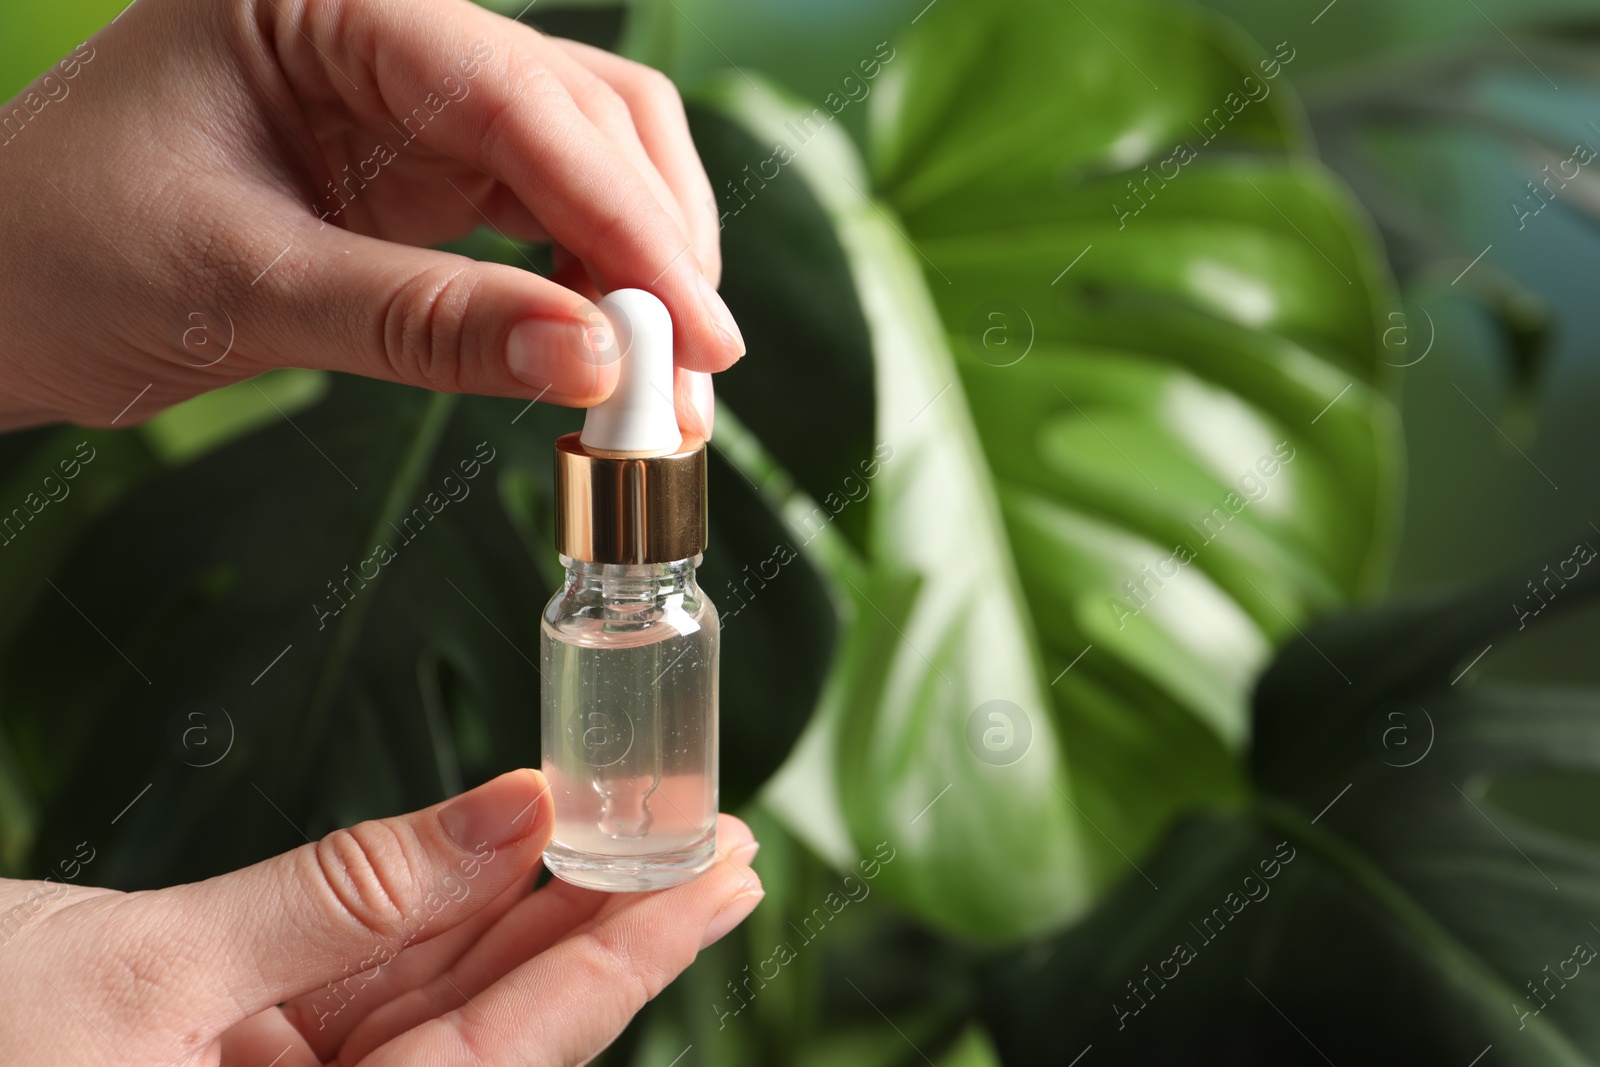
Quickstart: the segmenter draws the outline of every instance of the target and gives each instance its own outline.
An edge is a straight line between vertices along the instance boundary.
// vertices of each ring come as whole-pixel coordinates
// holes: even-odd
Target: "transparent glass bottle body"
[[[699,557],[664,564],[620,565],[590,563],[562,556],[566,581],[547,605],[541,624],[542,720],[542,767],[553,792],[556,829],[543,861],[554,874],[574,884],[610,891],[647,891],[685,882],[707,868],[714,859],[717,810],[718,616],[694,579]]]

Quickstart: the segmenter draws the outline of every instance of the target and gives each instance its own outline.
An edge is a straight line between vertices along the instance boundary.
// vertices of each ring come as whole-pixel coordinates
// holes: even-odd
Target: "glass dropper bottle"
[[[618,384],[609,399],[590,409],[581,434],[569,434],[556,441],[556,543],[565,571],[563,584],[546,606],[541,625],[542,767],[553,792],[556,829],[543,861],[556,876],[575,884],[608,891],[654,890],[688,880],[709,867],[715,856],[719,621],[715,609],[695,581],[707,530],[705,442],[680,435],[673,404],[672,324],[664,304],[643,290],[618,290],[598,304],[615,333],[620,357]]]

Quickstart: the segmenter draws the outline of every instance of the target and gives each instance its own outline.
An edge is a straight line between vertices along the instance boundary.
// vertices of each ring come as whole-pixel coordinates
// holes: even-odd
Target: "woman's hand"
[[[130,894],[43,882],[0,882],[0,987],[8,991],[0,1029],[0,1063],[85,1065],[146,1064],[300,1067],[311,1065],[555,1065],[582,1063],[610,1043],[638,1010],[712,943],[749,914],[763,891],[748,863],[758,847],[741,821],[721,817],[718,863],[694,881],[659,893],[612,895],[578,889],[557,880],[529,894],[551,828],[551,801],[542,775],[524,769],[501,776],[451,801],[408,816],[361,824],[247,869],[192,885]]]
[[[593,298],[616,287],[646,287],[664,300],[675,322],[680,420],[690,432],[710,431],[710,372],[727,368],[745,348],[715,289],[721,270],[715,204],[671,82],[657,72],[592,48],[548,37],[463,0],[142,0],[5,106],[0,123],[0,427],[63,419],[94,425],[128,425],[198,393],[281,365],[342,370],[437,389],[592,405],[615,385],[614,355]],[[554,241],[558,268],[552,277],[417,247],[464,235],[484,223],[515,239]]]

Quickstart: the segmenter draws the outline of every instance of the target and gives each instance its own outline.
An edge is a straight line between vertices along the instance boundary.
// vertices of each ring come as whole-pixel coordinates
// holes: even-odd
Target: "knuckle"
[[[512,142],[526,132],[531,124],[537,124],[547,108],[558,111],[563,107],[571,109],[570,96],[560,78],[547,66],[524,56],[516,56],[511,61],[511,67],[504,92],[492,103],[479,145],[479,157],[493,165],[516,160]]]
[[[471,302],[475,286],[470,268],[463,264],[431,268],[411,277],[395,288],[382,315],[383,354],[391,371],[398,380],[443,392],[462,392],[462,355]]]
[[[655,68],[639,64],[635,77],[641,95],[659,107],[681,113],[683,109],[682,98],[676,85],[670,77]]]
[[[573,89],[573,96],[579,107],[596,125],[608,130],[627,128],[632,128],[633,120],[632,112],[623,97],[611,85],[596,77],[589,77]]]
[[[324,895],[336,921],[353,922],[374,935],[387,939],[399,933],[420,884],[419,844],[406,833],[384,822],[370,821],[331,833],[311,847],[317,887]]]
[[[583,261],[591,262],[601,257],[608,249],[621,248],[636,252],[647,264],[651,273],[665,270],[682,247],[682,240],[673,241],[677,225],[661,204],[642,183],[620,189],[593,205],[588,227],[571,250]]]
[[[434,1017],[414,1028],[412,1032],[421,1036],[419,1047],[439,1048],[442,1053],[441,1061],[468,1067],[475,1067],[495,1062],[491,1036],[482,1027],[467,1019],[465,1013],[458,1009],[447,1014]]]
[[[547,64],[531,60],[521,64],[521,80],[524,93],[533,96],[553,95],[559,97],[569,96],[566,86],[558,74]]]

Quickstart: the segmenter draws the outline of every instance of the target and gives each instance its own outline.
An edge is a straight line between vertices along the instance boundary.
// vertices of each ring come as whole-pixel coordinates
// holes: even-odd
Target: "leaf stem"
[[[1456,988],[1480,1005],[1479,1019],[1493,1034],[1495,1043],[1516,1041],[1518,1033],[1505,1017],[1520,995],[1486,963],[1379,868],[1340,837],[1309,822],[1299,810],[1287,804],[1263,796],[1253,808],[1263,822],[1280,829],[1315,850],[1394,917],[1401,928],[1432,952],[1418,953],[1421,959],[1432,964],[1443,985]],[[1592,1067],[1592,1062],[1551,1023],[1536,1014],[1522,1033],[1538,1042],[1553,1062],[1581,1067]]]
[[[354,652],[368,610],[375,597],[367,596],[355,599],[334,625],[334,635],[323,662],[294,748],[288,777],[290,788],[286,795],[292,798],[298,796],[313,763],[336,696],[344,680],[345,669]],[[437,447],[459,398],[449,394],[432,394],[426,403],[411,444],[396,468],[379,511],[363,544],[371,544],[383,538],[385,529],[396,520],[415,491]],[[378,584],[381,573],[368,584]]]

